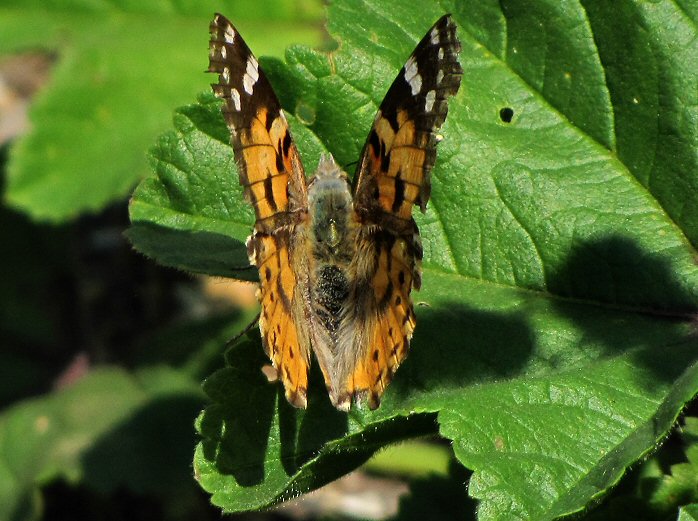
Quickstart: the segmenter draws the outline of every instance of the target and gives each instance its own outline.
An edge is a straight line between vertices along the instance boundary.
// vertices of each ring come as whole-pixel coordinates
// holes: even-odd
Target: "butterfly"
[[[210,25],[209,72],[218,73],[218,82],[211,85],[216,96],[223,99],[221,110],[229,128],[240,180],[247,199],[255,209],[254,231],[246,242],[250,262],[259,269],[260,329],[263,347],[272,363],[272,379],[282,380],[287,401],[299,408],[307,407],[308,373],[312,352],[320,365],[332,404],[339,410],[348,411],[353,403],[367,403],[372,410],[378,407],[383,392],[407,354],[416,323],[410,292],[421,287],[422,248],[418,228],[411,214],[415,204],[424,212],[430,195],[430,173],[435,161],[438,130],[446,119],[448,98],[457,93],[463,71],[458,61],[460,46],[452,16],[444,15],[426,33],[400,71],[380,105],[359,160],[353,183],[331,155],[321,157],[315,174],[308,180],[277,96],[255,58],[235,27],[223,16],[217,13]]]

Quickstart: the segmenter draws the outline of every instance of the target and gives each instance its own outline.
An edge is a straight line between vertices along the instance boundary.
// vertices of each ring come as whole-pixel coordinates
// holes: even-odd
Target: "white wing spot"
[[[405,70],[404,76],[406,81],[409,83],[412,78],[416,75],[418,71],[416,62],[414,56],[410,56],[404,66]]]
[[[241,109],[241,101],[240,94],[238,90],[232,87],[231,92],[231,98],[233,102],[235,110],[239,112]]]
[[[227,54],[227,50],[225,46],[222,46],[220,50],[221,58],[224,60],[226,60]]]
[[[258,64],[257,60],[252,56],[250,56],[247,61],[246,70],[245,74],[243,78],[243,85],[244,89],[248,94],[252,95],[254,87],[259,77]]]
[[[440,38],[439,37],[439,32],[435,27],[431,32],[430,34],[431,38],[431,43],[435,45],[439,43]]]
[[[444,74],[442,70],[440,70],[437,72],[436,81],[437,85],[440,84],[443,79]]]
[[[416,74],[411,80],[409,83],[411,88],[411,91],[412,95],[416,95],[420,92],[422,84],[422,79],[420,75]]]
[[[441,60],[444,58],[444,50],[443,48],[439,48],[438,55],[438,59]]]
[[[255,83],[259,77],[258,67],[258,63],[254,56],[250,56],[247,63],[246,70],[247,74],[249,74]]]
[[[427,112],[431,112],[433,108],[436,98],[436,94],[435,90],[431,90],[427,92],[425,99],[425,111]]]
[[[225,84],[229,84],[230,82],[230,70],[228,67],[224,67],[222,72],[221,76]]]
[[[225,27],[224,34],[224,39],[226,43],[233,44],[234,42],[235,32],[232,26],[228,25]]]
[[[246,92],[250,95],[254,94],[253,93],[254,83],[249,75],[245,74],[243,78],[243,87],[245,91]]]
[[[412,95],[416,95],[421,89],[422,83],[422,79],[418,72],[418,68],[414,56],[410,56],[410,57],[405,64],[404,69],[405,69],[404,76],[405,80],[410,86]]]

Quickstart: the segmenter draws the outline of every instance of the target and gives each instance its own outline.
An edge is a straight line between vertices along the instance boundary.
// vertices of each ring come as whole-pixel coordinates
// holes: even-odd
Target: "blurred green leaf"
[[[682,461],[671,465],[667,474],[655,479],[648,501],[653,511],[668,515],[675,512],[677,508],[690,503],[698,502],[698,444],[693,436],[695,435],[695,426],[698,419],[690,416],[685,418],[684,428],[680,430],[681,438],[684,443]]]
[[[320,41],[320,2],[307,0],[297,4],[284,0],[263,4],[247,1],[166,2],[153,0],[146,2],[77,0],[73,2],[4,2],[0,9],[0,55],[30,50],[49,53],[57,57],[51,80],[39,94],[31,109],[32,131],[17,142],[12,150],[6,198],[10,204],[27,212],[36,219],[58,222],[72,218],[85,211],[98,211],[111,201],[123,197],[147,171],[145,152],[157,134],[166,130],[172,107],[184,103],[208,84],[203,71],[206,67],[207,25],[214,11],[223,9],[246,31],[255,47],[266,53],[279,53],[289,40],[316,43]]]
[[[692,239],[698,229],[686,210],[677,218],[677,207],[691,207],[698,169],[685,168],[696,155],[695,129],[688,123],[698,92],[690,88],[678,99],[671,99],[673,85],[696,77],[694,25],[675,6],[626,1],[624,7],[642,20],[643,33],[637,32],[632,17],[621,16],[611,36],[598,6],[542,1],[526,10],[520,2],[444,2],[423,5],[392,1],[346,0],[329,6],[329,30],[341,45],[330,55],[295,46],[287,51],[285,64],[275,59],[262,62],[288,113],[307,170],[313,171],[321,143],[344,165],[356,160],[380,100],[417,41],[442,13],[450,10],[461,28],[463,85],[451,104],[434,173],[432,196],[427,214],[417,216],[425,248],[423,291],[416,295],[418,323],[411,354],[374,413],[356,409],[346,416],[332,410],[317,372],[313,373],[308,410],[298,412],[286,404],[276,387],[267,385],[259,369],[265,362],[257,340],[242,343],[228,355],[230,365],[207,380],[206,391],[213,401],[196,422],[203,439],[194,455],[197,478],[216,504],[228,512],[261,508],[320,486],[357,465],[382,446],[413,436],[435,432],[434,412],[440,434],[452,441],[457,459],[474,472],[467,491],[478,501],[479,519],[522,518],[551,519],[583,510],[618,482],[628,467],[663,441],[682,407],[698,391],[698,346],[691,323],[698,307],[698,271]],[[252,212],[244,205],[225,128],[210,95],[176,112],[175,131],[163,136],[153,154],[156,175],[141,183],[131,203],[132,239],[137,248],[165,264],[193,271],[255,278],[245,266],[244,239],[252,227]],[[646,108],[630,79],[659,70],[671,80],[655,85],[667,102]],[[640,175],[647,165],[648,142],[664,155],[670,147],[680,147],[681,175],[664,163],[652,163],[658,184]],[[695,54],[681,63],[662,51],[669,44],[663,21],[674,16],[677,39]],[[635,71],[614,67],[614,54],[626,46]],[[658,122],[671,122],[672,143],[657,131]],[[637,47],[650,42],[654,61],[643,60]],[[640,105],[630,124],[614,114]],[[499,117],[504,107],[514,111],[511,123]],[[630,129],[643,137],[634,143]]]
[[[363,469],[369,471],[393,476],[398,475],[413,478],[424,477],[428,475],[447,475],[449,466],[453,458],[452,451],[447,447],[424,441],[413,441],[389,446],[376,454],[364,465]]]
[[[41,507],[38,487],[60,477],[71,482],[83,481],[93,489],[104,492],[125,486],[142,493],[176,493],[186,489],[190,482],[190,447],[193,441],[191,422],[204,401],[198,384],[174,371],[162,367],[142,371],[136,378],[119,369],[99,368],[70,387],[51,395],[21,402],[4,411],[0,417],[0,518],[9,521],[20,521],[39,518]]]
[[[693,444],[698,443],[698,417],[692,416],[686,416],[684,419],[683,426],[681,430],[682,437],[688,442]]]

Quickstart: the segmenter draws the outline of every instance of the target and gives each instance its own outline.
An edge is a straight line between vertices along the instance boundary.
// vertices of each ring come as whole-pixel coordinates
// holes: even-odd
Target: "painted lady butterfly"
[[[283,382],[287,400],[297,408],[307,406],[308,372],[312,350],[322,370],[332,403],[340,410],[349,410],[353,401],[367,401],[370,409],[378,408],[380,397],[407,353],[416,322],[410,292],[420,287],[422,248],[411,208],[416,204],[424,211],[430,194],[430,174],[440,136],[436,133],[446,118],[448,97],[458,92],[462,71],[457,58],[460,47],[455,24],[449,14],[439,19],[415,48],[382,101],[360,158],[351,193],[349,178],[329,155],[321,158],[315,175],[308,180],[279,101],[253,54],[229,20],[217,13],[210,26],[210,71],[219,74],[218,83],[212,85],[215,95],[224,100],[222,111],[229,128],[242,186],[257,215],[254,230],[247,243],[250,261],[259,268],[261,313],[259,322],[264,350],[273,363],[274,376]]]

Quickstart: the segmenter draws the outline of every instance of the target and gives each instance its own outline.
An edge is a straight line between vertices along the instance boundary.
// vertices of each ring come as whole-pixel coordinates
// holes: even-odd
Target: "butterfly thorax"
[[[310,233],[312,245],[313,256],[317,264],[330,264],[344,267],[352,260],[355,251],[357,227],[354,219],[352,197],[347,175],[336,164],[331,156],[322,156],[317,172],[310,182],[308,189],[308,196],[310,223]]]

